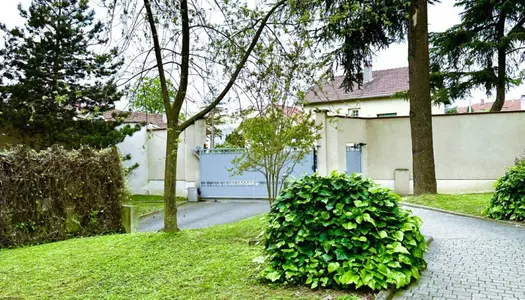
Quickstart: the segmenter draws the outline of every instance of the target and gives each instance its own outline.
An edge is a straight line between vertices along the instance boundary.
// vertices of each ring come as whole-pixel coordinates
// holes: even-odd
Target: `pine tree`
[[[442,33],[435,33],[431,35],[431,42],[432,76],[435,89],[435,95],[443,102],[464,98],[472,89],[483,88],[489,97],[496,89],[496,99],[490,111],[500,111],[505,101],[505,92],[509,88],[520,84],[525,76],[520,70],[520,64],[525,61],[525,2],[518,0],[495,1],[491,0],[463,0],[456,2],[456,6],[464,8],[461,23]]]
[[[5,25],[0,25],[0,29],[5,32],[5,42],[0,54],[2,58],[0,65],[0,97],[2,105],[0,119],[0,125],[3,129],[29,143],[35,148],[46,147],[55,143],[62,143],[72,147],[77,147],[83,144],[99,147],[104,147],[120,142],[127,135],[134,131],[128,127],[120,131],[114,129],[120,122],[109,123],[96,117],[100,113],[114,108],[114,102],[119,100],[122,95],[114,81],[115,75],[122,64],[122,60],[117,59],[117,49],[112,49],[102,54],[96,54],[96,47],[102,48],[108,41],[102,37],[105,29],[101,22],[95,20],[95,12],[88,7],[88,0],[34,0],[27,11],[19,6],[20,15],[25,19],[25,25],[21,28],[7,29]]]

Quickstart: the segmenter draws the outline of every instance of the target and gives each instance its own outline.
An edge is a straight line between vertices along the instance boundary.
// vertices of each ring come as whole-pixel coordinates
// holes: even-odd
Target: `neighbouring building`
[[[489,112],[494,102],[485,102],[482,98],[481,103],[477,103],[470,106],[460,107],[457,108],[457,113],[481,112]],[[525,110],[525,95],[521,95],[521,99],[509,100],[505,101],[503,107],[501,111],[518,111]]]
[[[342,115],[352,117],[379,117],[408,116],[410,111],[408,100],[395,94],[406,92],[409,88],[408,67],[373,71],[372,68],[365,68],[363,75],[363,84],[360,89],[356,85],[352,91],[346,91],[341,86],[344,76],[336,76],[333,81],[322,83],[309,91],[306,95],[306,108],[328,111],[328,115]],[[445,114],[444,105],[434,105],[432,108],[432,114]]]
[[[132,112],[123,123],[128,124],[140,124],[144,125],[141,130],[128,137],[117,146],[123,156],[130,155],[131,159],[123,162],[126,167],[138,164],[138,168],[134,169],[128,176],[128,187],[133,194],[163,194],[164,188],[164,176],[166,151],[167,129],[166,121],[163,115],[138,112]],[[187,188],[198,186],[200,176],[199,159],[195,153],[199,148],[203,148],[206,141],[206,133],[205,120],[199,120],[182,132],[179,139],[177,161],[177,177],[176,196],[187,197]],[[111,111],[104,114],[105,120],[109,121],[113,120],[112,114],[119,111]]]

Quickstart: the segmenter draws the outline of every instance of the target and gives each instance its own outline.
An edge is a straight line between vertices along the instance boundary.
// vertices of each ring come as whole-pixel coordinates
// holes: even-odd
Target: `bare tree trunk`
[[[189,25],[187,1],[181,1],[182,28],[183,34],[181,80],[177,95],[175,102],[172,107],[169,96],[163,63],[160,44],[152,10],[151,5],[149,0],[144,0],[148,20],[151,29],[154,45],[154,49],[161,86],[163,100],[168,123],[166,153],[164,187],[164,232],[174,232],[179,231],[177,224],[176,187],[176,177],[178,138],[181,132],[178,124],[180,109],[184,101],[187,84],[189,57]]]
[[[502,40],[505,34],[505,24],[506,18],[504,13],[502,13],[498,22],[496,26],[498,45],[498,54],[497,52],[498,60],[498,70],[496,92],[496,99],[490,110],[491,112],[496,111],[501,111],[504,105],[505,99],[506,73],[506,63],[507,47]]]
[[[432,105],[430,93],[428,33],[428,21],[427,0],[415,0],[411,2],[408,36],[409,48],[409,76],[410,90],[409,94],[410,100],[410,120],[412,140],[413,173],[414,189],[414,195],[429,194],[433,194],[437,193],[434,156],[433,149],[432,110]]]
[[[166,153],[165,167],[164,190],[164,232],[175,232],[179,231],[177,223],[176,189],[177,167],[178,138],[180,133],[178,128],[168,121],[168,123]]]

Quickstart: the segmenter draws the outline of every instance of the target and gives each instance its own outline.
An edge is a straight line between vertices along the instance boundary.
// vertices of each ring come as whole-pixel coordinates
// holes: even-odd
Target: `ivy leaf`
[[[393,236],[396,240],[401,241],[403,240],[404,236],[403,232],[399,231],[396,231],[393,235]]]
[[[333,262],[328,264],[328,273],[331,273],[339,269],[340,267],[340,266],[339,262]]]
[[[342,275],[339,279],[339,280],[341,283],[346,285],[351,284],[358,284],[359,280],[359,276],[351,271],[348,271]]]
[[[264,276],[271,281],[274,282],[280,279],[281,275],[282,274],[280,274],[276,271],[269,273]]]

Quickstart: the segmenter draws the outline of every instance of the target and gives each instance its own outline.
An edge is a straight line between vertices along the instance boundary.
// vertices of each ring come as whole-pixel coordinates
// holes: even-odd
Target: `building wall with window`
[[[344,101],[308,104],[306,108],[312,110],[327,110],[329,115],[340,115],[352,117],[367,117],[365,118],[378,117],[409,116],[410,111],[409,102],[403,99],[383,98],[376,98],[374,99],[370,99],[352,100]],[[432,114],[436,115],[445,113],[444,105],[433,105],[432,110]]]

